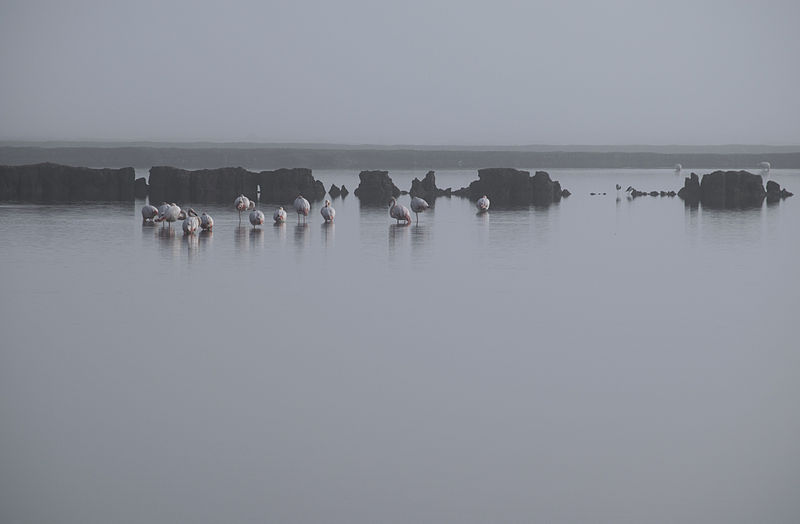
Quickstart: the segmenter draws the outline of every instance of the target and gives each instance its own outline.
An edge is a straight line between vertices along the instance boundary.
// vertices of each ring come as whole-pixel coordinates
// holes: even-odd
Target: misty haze
[[[795,523],[800,522],[800,356],[793,326],[800,313],[800,209],[794,192],[800,189],[800,47],[798,2],[408,2],[9,1],[0,4],[0,439],[0,523],[41,524],[307,522]]]

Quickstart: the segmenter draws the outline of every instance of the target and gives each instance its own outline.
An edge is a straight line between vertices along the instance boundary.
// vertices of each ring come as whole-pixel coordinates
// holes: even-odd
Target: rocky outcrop
[[[304,168],[296,168],[288,169],[284,168],[276,170],[259,172],[256,178],[261,190],[260,201],[279,203],[292,202],[298,195],[302,195],[311,202],[324,199],[326,191],[322,182],[315,180],[310,169]]]
[[[344,184],[341,187],[341,195],[343,198],[347,196],[349,193],[349,189],[348,191]]]
[[[412,197],[419,197],[432,204],[437,197],[447,196],[451,196],[452,192],[452,188],[441,189],[436,186],[435,175],[435,171],[428,171],[422,181],[417,178],[414,178],[409,193]]]
[[[171,202],[185,201],[198,202],[232,202],[238,195],[243,194],[254,201],[257,197],[257,187],[258,183],[257,174],[238,167],[196,170],[190,171],[167,166],[158,166],[150,168],[149,187],[149,197],[152,202],[166,201]]]
[[[133,168],[111,169],[95,169],[83,167],[76,167],[50,163],[28,165],[0,166],[0,200],[59,201],[73,201],[88,200],[105,201],[134,200],[134,183],[135,173]]]
[[[773,203],[786,198],[794,195],[790,192],[785,189],[786,188],[781,189],[780,185],[776,182],[772,181],[768,181],[766,185],[766,198],[768,203]]]
[[[328,192],[328,193],[332,198],[336,198],[340,196],[341,195],[341,191],[339,187],[334,184],[332,184]]]
[[[148,186],[146,181],[144,177],[141,177],[134,180],[134,194],[136,199],[143,199],[147,197],[148,190]]]
[[[697,175],[693,173],[685,179],[684,187],[677,193],[686,203],[691,204],[701,203],[705,206],[720,208],[740,208],[757,206],[761,205],[767,194],[761,176],[745,171],[718,171],[705,175],[698,181]]]
[[[563,189],[558,181],[551,180],[549,174],[543,171],[538,171],[531,177],[529,172],[510,168],[488,168],[478,170],[479,179],[473,182],[466,188],[464,188],[453,193],[473,199],[486,195],[492,201],[492,206],[537,204],[546,205],[559,201],[563,196],[567,196],[569,192]]]
[[[398,197],[401,193],[398,187],[394,185],[387,171],[362,171],[359,175],[360,182],[355,191],[355,195],[364,203],[371,204],[387,204],[392,197]]]

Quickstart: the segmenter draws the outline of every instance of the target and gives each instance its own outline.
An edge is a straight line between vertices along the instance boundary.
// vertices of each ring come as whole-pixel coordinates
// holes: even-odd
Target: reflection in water
[[[166,227],[158,228],[155,235],[158,240],[158,243],[163,253],[173,257],[180,255],[180,245],[178,236],[173,228]]]
[[[412,247],[417,247],[424,246],[430,234],[430,228],[422,225],[416,225],[411,227],[411,241]]]
[[[182,243],[186,248],[187,253],[190,261],[194,258],[192,257],[197,254],[198,250],[198,243],[199,243],[197,235],[192,233],[188,233],[183,235],[182,239]]]
[[[274,223],[272,228],[275,236],[278,241],[281,245],[285,244],[286,236],[286,225],[284,221],[280,223]]]
[[[327,247],[331,247],[334,245],[335,233],[335,226],[333,222],[323,222],[321,225],[322,234],[323,238],[323,244]]]
[[[408,239],[410,226],[406,224],[399,224],[395,223],[389,225],[389,247],[390,253],[394,251],[397,246],[405,243]]]
[[[264,240],[263,229],[259,228],[251,228],[249,235],[250,247],[253,249],[263,247]]]
[[[234,233],[234,244],[237,251],[242,252],[246,251],[248,249],[247,236],[249,228],[246,226],[240,225],[235,228]]]
[[[303,247],[307,245],[309,241],[309,227],[308,223],[300,223],[295,226],[294,235],[295,245],[298,247]]]

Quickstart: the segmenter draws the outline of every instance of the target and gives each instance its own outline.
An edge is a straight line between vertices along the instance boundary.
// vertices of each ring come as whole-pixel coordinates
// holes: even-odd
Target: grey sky
[[[367,1],[155,2],[6,0],[0,4],[0,70],[3,76],[0,103],[0,139],[216,140],[317,141],[352,143],[466,144],[592,143],[707,144],[736,143],[800,144],[800,31],[800,2],[607,1],[603,2],[555,2]]]

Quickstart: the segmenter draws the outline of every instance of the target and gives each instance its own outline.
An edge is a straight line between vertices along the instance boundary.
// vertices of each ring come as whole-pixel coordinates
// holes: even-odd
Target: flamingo
[[[206,231],[210,231],[213,229],[214,221],[212,217],[205,212],[204,211],[200,217],[200,226],[202,230]]]
[[[274,213],[273,215],[273,219],[276,224],[281,224],[285,222],[286,220],[287,215],[283,207],[279,207]]]
[[[682,170],[682,166],[680,163],[676,163],[674,166],[674,170],[675,174],[680,174]]]
[[[170,205],[171,204],[165,203],[167,202],[162,202],[158,207],[158,217],[154,219],[154,223],[155,222],[163,221],[163,217],[166,213]],[[162,226],[163,228],[163,224],[162,222]]]
[[[326,223],[330,222],[331,224],[334,220],[335,214],[335,209],[331,207],[329,200],[325,200],[325,205],[321,208],[320,212]]]
[[[389,211],[390,217],[396,219],[398,224],[401,220],[405,221],[407,225],[411,222],[409,209],[404,206],[397,204],[396,199],[392,198],[390,202],[390,206]]]
[[[143,224],[149,221],[151,222],[158,216],[159,210],[154,206],[150,205],[146,205],[141,208],[142,219],[143,217]]]
[[[487,196],[483,195],[482,197],[477,200],[477,206],[480,212],[484,212],[488,210],[490,206],[490,202]]]
[[[165,221],[168,223],[168,227],[171,227],[171,223],[177,221],[182,211],[181,208],[174,203],[170,203],[160,207],[159,209],[164,208],[164,212],[159,211],[159,216],[154,221],[162,222]]]
[[[246,210],[253,209],[250,207],[251,201],[247,197],[242,194],[235,199],[234,203],[235,207],[239,213],[239,223],[241,223],[241,213]]]
[[[423,199],[416,196],[412,198],[410,203],[411,209],[415,214],[417,223],[418,223],[418,214],[425,211],[430,207],[428,203]]]
[[[184,233],[188,235],[189,234],[193,234],[200,226],[201,221],[196,212],[190,207],[186,213],[186,217],[183,222],[182,227]]]
[[[301,196],[303,195],[298,195],[294,202],[294,207],[297,213],[298,217],[298,223],[301,213],[304,217],[304,223],[305,221],[305,217],[307,217],[310,210],[310,203],[306,199]]]
[[[255,204],[251,201],[251,212],[249,216],[249,220],[253,227],[254,230],[257,225],[263,225],[265,221],[264,213],[259,210],[255,210]]]

